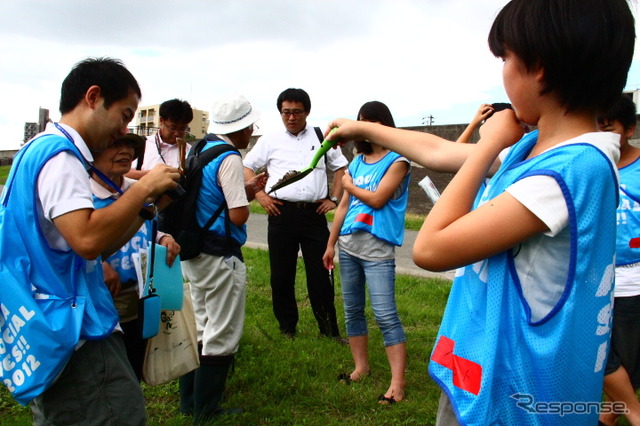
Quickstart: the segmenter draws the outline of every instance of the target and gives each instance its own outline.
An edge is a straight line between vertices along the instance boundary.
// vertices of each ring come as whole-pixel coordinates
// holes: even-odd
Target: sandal
[[[397,402],[393,396],[389,397],[387,397],[383,394],[381,394],[378,398],[377,400],[378,404],[382,405],[386,405],[390,406],[396,404]]]
[[[396,404],[397,402],[393,396],[389,397],[387,397],[383,394],[382,394],[378,397],[377,402],[379,403],[377,404],[390,406]],[[406,391],[402,400],[403,401],[406,397]]]
[[[338,379],[341,383],[347,384],[356,383],[360,382],[371,374],[371,369],[369,369],[366,374],[362,375],[359,376],[357,380],[352,379],[351,380],[350,373],[343,373],[339,374]]]
[[[350,385],[352,382],[351,378],[349,373],[340,373],[338,377],[338,381],[345,384]]]

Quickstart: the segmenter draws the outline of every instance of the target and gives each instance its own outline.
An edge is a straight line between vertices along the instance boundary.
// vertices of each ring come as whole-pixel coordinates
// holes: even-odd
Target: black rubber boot
[[[179,378],[180,409],[180,413],[187,415],[193,415],[194,411],[194,401],[195,379],[195,369]]]
[[[200,360],[201,366],[195,370],[194,390],[194,424],[199,425],[211,420],[216,415],[237,413],[237,410],[224,410],[220,407],[223,397],[228,373],[233,361],[233,355],[228,356],[201,356]]]
[[[194,409],[194,401],[195,379],[195,369],[179,378],[180,409],[180,413],[187,415],[193,415]],[[198,354],[202,354],[202,345],[200,342],[198,345]]]

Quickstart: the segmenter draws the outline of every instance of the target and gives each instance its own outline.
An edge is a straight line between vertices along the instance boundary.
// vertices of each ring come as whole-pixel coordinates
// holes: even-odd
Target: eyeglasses
[[[164,126],[168,132],[173,133],[179,134],[183,134],[187,133],[188,129],[189,129],[188,126],[177,126],[174,124],[170,122],[166,122],[165,121]]]
[[[295,115],[293,116],[298,117],[302,115],[305,111],[300,109],[296,109],[292,110],[285,109],[281,111],[281,115],[284,117],[288,117],[291,115]]]

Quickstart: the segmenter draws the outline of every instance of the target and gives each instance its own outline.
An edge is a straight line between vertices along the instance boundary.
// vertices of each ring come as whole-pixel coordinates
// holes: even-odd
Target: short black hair
[[[309,113],[311,109],[311,103],[310,98],[307,92],[302,89],[294,88],[289,88],[284,91],[278,96],[277,101],[277,107],[279,112],[281,112],[283,102],[287,101],[290,102],[300,102],[303,106],[306,113]]]
[[[543,94],[553,92],[567,111],[580,111],[597,112],[610,108],[624,88],[633,56],[635,37],[634,19],[626,0],[511,0],[498,14],[491,28],[488,39],[490,49],[495,56],[504,58],[506,50],[510,50],[522,60],[530,72],[542,68],[544,72]]]
[[[176,123],[184,123],[189,124],[193,119],[193,113],[191,105],[186,101],[178,99],[164,101],[160,106],[159,113],[161,118],[164,120],[170,120]]]
[[[396,127],[393,117],[388,107],[383,103],[379,101],[371,101],[362,105],[357,115],[357,120],[364,120],[373,122],[377,122],[388,127]],[[370,142],[362,140],[353,142],[357,153],[369,154],[373,152]]]
[[[616,121],[621,123],[625,131],[626,131],[636,125],[637,119],[637,108],[631,97],[625,94],[621,94],[618,99],[610,109],[598,116],[598,121],[601,123]]]
[[[88,58],[76,63],[62,83],[59,109],[61,114],[65,114],[73,110],[81,101],[90,87],[95,85],[100,87],[105,108],[109,108],[113,103],[125,98],[133,91],[140,99],[141,91],[135,78],[120,60],[106,57],[100,58]]]

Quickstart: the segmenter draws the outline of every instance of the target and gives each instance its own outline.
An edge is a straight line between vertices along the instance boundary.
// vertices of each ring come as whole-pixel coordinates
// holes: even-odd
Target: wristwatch
[[[337,197],[333,195],[329,197],[329,200],[335,203],[336,205],[336,207],[339,203],[339,201]]]

